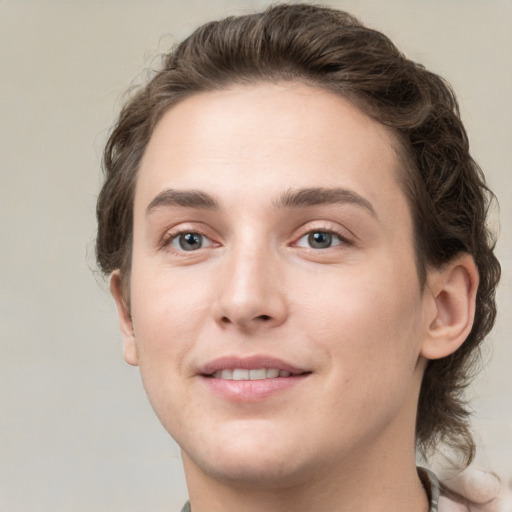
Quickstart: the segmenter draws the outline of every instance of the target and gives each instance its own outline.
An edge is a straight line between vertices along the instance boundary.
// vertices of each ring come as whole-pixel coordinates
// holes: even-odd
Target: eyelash
[[[337,231],[332,229],[324,228],[318,228],[314,229],[310,229],[299,238],[297,240],[293,245],[311,250],[323,250],[330,249],[336,247],[340,245],[351,245],[351,242],[347,238]],[[332,243],[327,247],[311,247],[311,245],[300,245],[299,242],[304,239],[307,238],[309,244],[313,243],[312,237],[318,234],[327,235],[327,242],[334,242],[334,239],[337,239],[337,243]]]
[[[196,229],[184,229],[176,232],[172,232],[167,234],[162,241],[161,246],[163,248],[171,248],[174,252],[179,253],[191,253],[195,252],[199,249],[207,248],[220,244],[217,244],[211,240],[211,238],[206,235],[201,231]],[[180,238],[188,235],[193,235],[191,236],[201,237],[202,245],[197,249],[193,249],[189,250],[173,245],[176,243],[177,245],[180,244]],[[203,244],[206,239],[208,241],[208,245],[204,246]]]
[[[161,248],[167,248],[178,254],[184,255],[196,252],[200,249],[205,249],[221,245],[214,241],[200,230],[194,229],[184,229],[182,230],[168,233],[162,241]],[[301,247],[313,251],[321,251],[334,248],[343,245],[353,245],[350,241],[338,231],[331,228],[324,228],[320,227],[309,230],[296,239],[291,245],[295,247]],[[184,249],[181,245],[180,238],[189,235],[201,238],[201,246],[195,249]],[[325,247],[311,247],[312,237],[318,234],[327,235],[326,241],[329,245]],[[304,245],[300,244],[301,240],[307,238],[308,245]],[[203,245],[206,240],[208,245]],[[320,240],[318,243],[322,243]]]

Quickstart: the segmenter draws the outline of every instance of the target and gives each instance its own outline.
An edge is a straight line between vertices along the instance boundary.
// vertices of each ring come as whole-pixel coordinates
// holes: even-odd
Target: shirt
[[[430,507],[429,512],[438,512],[438,505],[440,490],[439,482],[436,476],[429,470],[424,468],[418,467],[418,473],[422,483],[427,493],[428,499],[429,497]],[[187,502],[182,509],[181,512],[191,512],[190,504]]]

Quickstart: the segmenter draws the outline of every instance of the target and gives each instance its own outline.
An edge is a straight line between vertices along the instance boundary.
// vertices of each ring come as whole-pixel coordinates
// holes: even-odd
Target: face
[[[245,86],[192,96],[168,111],[157,126],[142,161],[135,194],[133,254],[131,278],[131,321],[125,320],[125,357],[130,363],[139,365],[146,392],[161,422],[181,446],[187,471],[222,479],[267,484],[283,481],[299,482],[393,448],[406,445],[413,450],[415,411],[423,367],[420,354],[429,306],[419,286],[413,248],[411,215],[401,186],[392,135],[345,100],[329,92],[299,84]]]

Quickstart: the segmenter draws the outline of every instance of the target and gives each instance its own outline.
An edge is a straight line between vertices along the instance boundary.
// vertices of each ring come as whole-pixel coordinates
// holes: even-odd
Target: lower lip
[[[202,377],[203,381],[212,392],[221,397],[231,401],[240,402],[260,401],[281,393],[297,385],[305,379],[309,374],[303,374],[294,376],[255,380],[230,380],[218,378],[206,377]]]

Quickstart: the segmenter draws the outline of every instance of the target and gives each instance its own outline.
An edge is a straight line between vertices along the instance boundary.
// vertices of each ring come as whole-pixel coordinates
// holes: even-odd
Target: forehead
[[[293,82],[278,84],[260,84],[198,94],[187,98],[170,109],[156,126],[141,163],[136,189],[135,210],[143,209],[159,192],[167,188],[206,189],[214,195],[228,195],[233,198],[254,197],[255,191],[267,188],[269,195],[277,188],[326,187],[345,187],[364,196],[373,203],[393,203],[399,197],[403,200],[399,179],[400,172],[396,150],[398,143],[391,130],[371,119],[342,97],[323,89]]]

